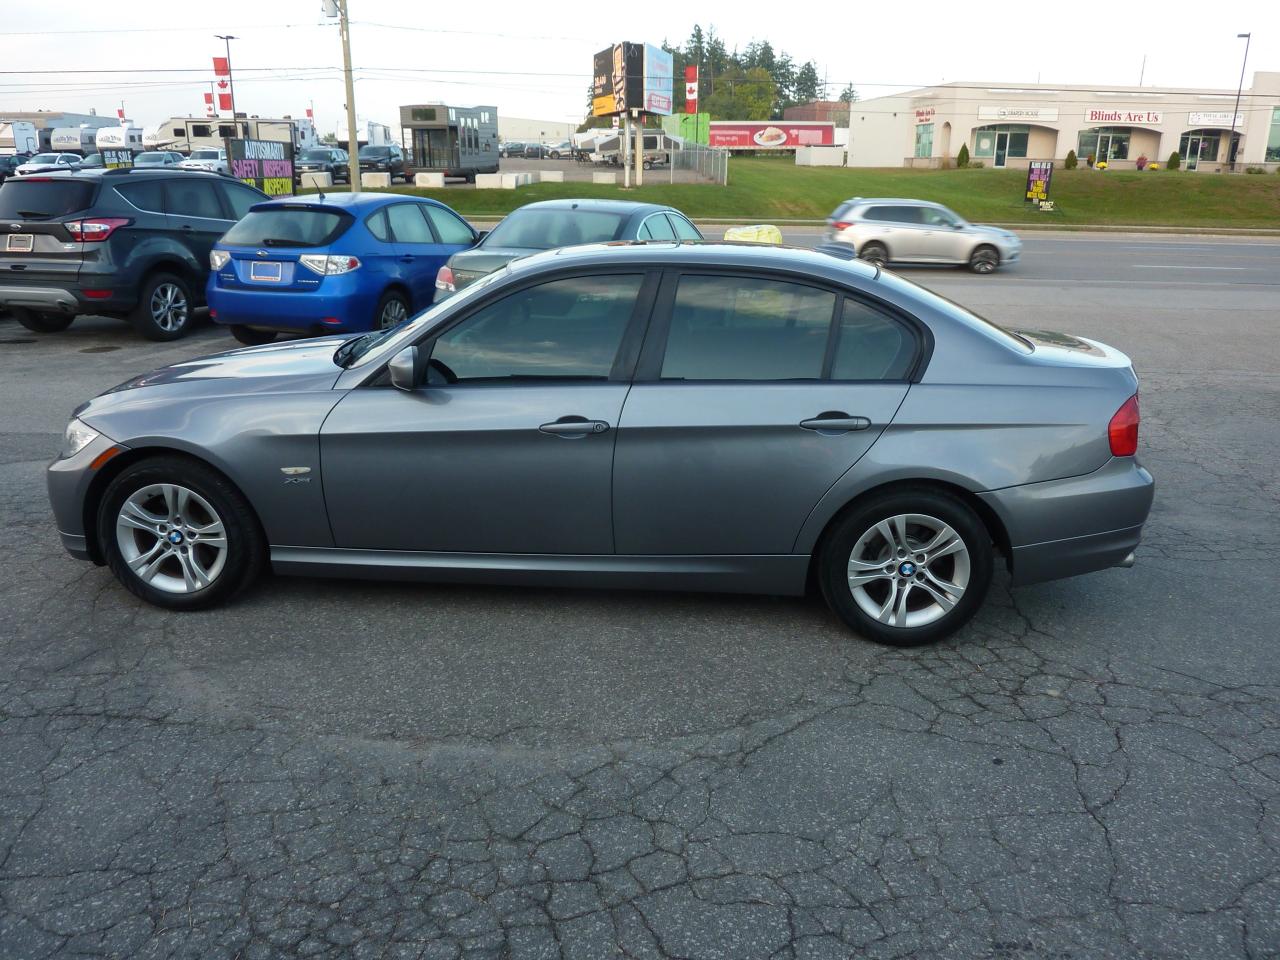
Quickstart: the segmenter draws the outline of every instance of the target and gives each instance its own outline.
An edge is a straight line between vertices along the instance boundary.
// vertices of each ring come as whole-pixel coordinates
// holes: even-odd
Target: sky
[[[1246,86],[1253,71],[1280,71],[1280,0],[1238,0],[1215,7],[1183,0],[1073,4],[1035,0],[989,5],[957,0],[875,5],[794,0],[780,16],[777,5],[756,0],[708,0],[686,5],[520,2],[444,5],[385,0],[349,0],[358,118],[398,126],[398,105],[412,103],[493,104],[501,114],[575,124],[583,117],[592,53],[619,40],[684,43],[696,22],[721,34],[730,49],[765,39],[799,63],[814,60],[832,98],[852,82],[864,99],[910,87],[953,81],[1108,85],[1137,84],[1235,90],[1245,43],[1235,35],[1252,31]],[[312,102],[320,133],[336,130],[345,104],[337,23],[322,16],[320,0],[221,0],[191,4],[175,0],[61,0],[55,3],[5,3],[0,48],[0,112],[42,109],[113,114],[123,100],[128,118],[146,128],[170,116],[203,115],[213,56],[224,54],[216,34],[231,33],[237,110],[260,116],[303,115]]]

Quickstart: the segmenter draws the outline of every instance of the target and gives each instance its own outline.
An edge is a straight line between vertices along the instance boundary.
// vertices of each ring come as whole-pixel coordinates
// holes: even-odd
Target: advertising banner
[[[292,196],[294,191],[294,172],[293,149],[291,144],[278,141],[228,139],[224,141],[230,171],[233,176],[261,190],[269,196]]]
[[[1188,117],[1188,125],[1192,127],[1233,127],[1233,114],[1229,112],[1189,112]],[[1234,113],[1234,126],[1241,129],[1244,125],[1244,113]]]
[[[1092,124],[1143,124],[1158,125],[1163,122],[1163,112],[1139,109],[1129,109],[1105,107],[1096,107],[1085,110],[1085,122]]]
[[[808,122],[768,121],[754,122],[712,121],[709,125],[707,144],[713,147],[723,147],[731,149],[793,149],[799,146],[834,146],[834,124],[827,122]]]
[[[109,169],[114,169],[125,168],[134,166],[133,152],[127,150],[105,149],[101,151],[104,168]]]
[[[645,82],[645,45],[627,42],[616,44],[595,54],[593,58],[592,116],[608,116],[624,113],[632,109],[644,110]],[[670,74],[672,68],[668,54],[667,72],[668,78],[667,97],[670,101]]]
[[[1047,201],[1049,197],[1052,173],[1054,165],[1052,161],[1033,161],[1029,162],[1025,196],[1025,202],[1040,202]]]
[[[673,55],[652,44],[644,44],[643,92],[643,111],[651,114],[670,115],[673,111],[673,76],[674,70]]]

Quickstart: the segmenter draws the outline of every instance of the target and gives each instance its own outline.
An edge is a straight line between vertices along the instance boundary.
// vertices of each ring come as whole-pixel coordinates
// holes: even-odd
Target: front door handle
[[[871,422],[868,418],[857,416],[851,416],[841,411],[827,411],[815,417],[801,421],[799,425],[805,429],[826,433],[839,433],[864,430],[870,427]]]
[[[414,262],[414,256],[410,255],[404,255],[399,258],[400,263],[410,263]]]
[[[579,417],[570,418],[566,417],[553,422],[540,425],[539,430],[544,433],[568,439],[582,438],[592,434],[600,434],[606,432],[609,428],[609,424],[603,421],[595,420],[589,420]]]

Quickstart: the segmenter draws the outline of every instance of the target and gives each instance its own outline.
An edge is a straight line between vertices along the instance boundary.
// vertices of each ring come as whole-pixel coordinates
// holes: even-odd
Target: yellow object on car
[[[783,238],[780,229],[773,225],[734,226],[726,229],[723,240],[730,241],[747,242],[767,244],[782,244]]]

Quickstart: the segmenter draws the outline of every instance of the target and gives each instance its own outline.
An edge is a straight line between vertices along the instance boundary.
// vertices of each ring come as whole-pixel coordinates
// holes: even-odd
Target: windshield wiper
[[[333,353],[333,362],[337,365],[344,368],[352,361],[365,351],[356,349],[379,334],[383,331],[373,331],[343,342]]]

